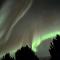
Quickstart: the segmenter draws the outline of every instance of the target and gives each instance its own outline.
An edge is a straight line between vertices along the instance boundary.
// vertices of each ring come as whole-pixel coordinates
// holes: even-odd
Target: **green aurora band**
[[[39,35],[38,37],[34,37],[36,38],[32,40],[32,49],[35,53],[36,52],[38,51],[37,47],[44,41],[50,38],[56,37],[57,34],[60,35],[60,32],[58,31],[54,32],[53,32],[46,34],[45,34],[42,36]]]

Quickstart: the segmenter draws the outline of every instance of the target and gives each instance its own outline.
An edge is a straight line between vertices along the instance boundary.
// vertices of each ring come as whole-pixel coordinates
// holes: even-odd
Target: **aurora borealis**
[[[32,50],[35,52],[37,52],[38,49],[37,48],[42,42],[50,38],[53,38],[57,36],[55,35],[60,35],[60,32],[59,31],[55,32],[57,31],[53,32],[52,32],[42,36],[34,37],[36,38],[32,40]]]
[[[56,36],[56,34],[59,34],[60,36],[60,4],[58,0],[7,0],[7,1],[6,3],[0,11],[0,55],[1,55],[7,52],[11,52],[11,53],[15,52],[15,51],[23,46],[24,46],[28,45],[40,58],[40,56],[42,57],[49,56],[49,54],[47,50],[48,50],[49,42],[50,44],[51,38],[52,38]],[[47,44],[46,42],[47,40]]]
[[[3,53],[4,54],[8,51],[6,50],[7,48],[8,47],[4,48],[3,46],[9,43],[7,43],[9,40],[10,36],[13,29],[17,23],[24,15],[29,9],[32,4],[32,0],[2,0],[4,1],[1,0],[0,3],[3,5],[1,6],[0,7],[1,7],[0,10],[0,57]],[[11,48],[9,51],[10,46],[8,49],[9,52],[13,52],[17,50],[15,47],[14,50],[11,51]],[[21,46],[20,44],[19,48]],[[5,50],[4,51],[4,52],[1,51]],[[8,44],[8,46],[9,46],[9,45]],[[3,48],[2,49],[2,47],[3,47]]]

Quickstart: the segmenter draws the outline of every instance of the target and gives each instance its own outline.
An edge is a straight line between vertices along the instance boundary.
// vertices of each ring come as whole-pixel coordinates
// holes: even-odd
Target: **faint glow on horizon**
[[[38,51],[37,47],[44,41],[50,38],[56,37],[57,34],[60,35],[60,32],[58,31],[54,32],[53,32],[46,34],[45,34],[42,36],[39,35],[38,37],[34,37],[34,39],[32,41],[32,49],[35,53],[36,52]]]

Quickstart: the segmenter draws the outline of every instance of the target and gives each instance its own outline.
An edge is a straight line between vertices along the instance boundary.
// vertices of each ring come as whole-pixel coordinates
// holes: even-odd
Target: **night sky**
[[[32,48],[32,46],[34,47],[33,45],[36,40],[37,44],[36,42],[37,45],[36,50],[37,48],[36,54],[40,57],[45,57],[49,56],[49,51],[48,53],[49,45],[52,39],[50,39],[56,35],[53,34],[60,34],[60,1],[58,0],[33,0],[35,1],[29,0],[19,0],[21,1],[17,0],[8,0],[4,6],[3,4],[3,6],[0,10],[0,55],[3,53],[10,52],[8,51],[13,52],[15,51],[23,46],[26,46],[27,45]],[[40,43],[38,45],[38,42],[42,42]],[[39,39],[40,38],[42,39]]]

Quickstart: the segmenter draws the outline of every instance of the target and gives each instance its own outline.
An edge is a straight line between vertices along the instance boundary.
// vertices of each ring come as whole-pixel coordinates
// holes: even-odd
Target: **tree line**
[[[15,58],[10,56],[10,53],[8,53],[4,56],[3,56],[1,60],[39,60],[39,59],[31,49],[31,47],[30,49],[27,45],[26,47],[23,47],[15,52]],[[50,54],[50,60],[60,60],[60,36],[58,35],[57,34],[55,39],[54,37],[52,41],[50,44],[49,52]]]

